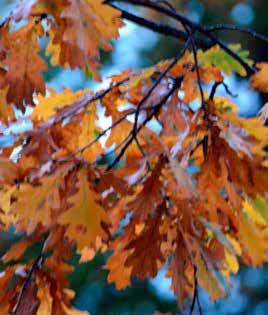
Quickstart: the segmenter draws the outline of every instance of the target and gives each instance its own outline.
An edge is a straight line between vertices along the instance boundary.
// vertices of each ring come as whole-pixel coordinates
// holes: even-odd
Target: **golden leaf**
[[[82,90],[75,92],[74,92],[69,89],[64,89],[61,93],[57,93],[51,89],[50,91],[50,95],[45,97],[46,96],[39,95],[37,96],[36,101],[37,104],[33,111],[32,115],[31,116],[33,120],[46,120],[57,113],[57,110],[66,106],[70,105],[81,98],[83,96],[90,92],[87,90]]]
[[[208,270],[206,263],[203,258],[202,258],[200,253],[198,253],[195,261],[197,269],[197,276],[198,282],[202,288],[206,290],[208,293],[211,300],[214,301],[222,297],[226,297],[226,293],[225,290],[221,284],[217,281],[212,273],[212,271]]]
[[[106,235],[101,224],[108,221],[108,217],[105,211],[96,201],[96,194],[92,191],[87,177],[88,175],[86,169],[82,169],[78,172],[77,185],[77,193],[68,199],[68,201],[71,206],[66,212],[62,213],[58,219],[58,223],[62,225],[67,225],[66,230],[66,234],[70,240],[75,240],[78,248],[81,251],[84,247],[89,246],[94,247],[98,236],[105,239]]]
[[[78,139],[78,143],[79,149],[83,148],[87,145],[91,143],[96,139],[97,135],[98,127],[97,129],[96,122],[98,117],[96,112],[97,110],[96,102],[92,103],[91,103],[89,107],[85,112],[82,119],[81,124],[81,132]],[[96,141],[95,143],[91,145],[83,151],[83,155],[87,161],[91,163],[97,160],[97,155],[99,155],[103,153],[103,149],[100,142]]]
[[[119,290],[124,289],[128,286],[130,285],[131,269],[133,268],[125,266],[125,263],[128,257],[129,253],[128,251],[118,251],[110,257],[107,261],[105,268],[109,270],[109,273],[107,279],[108,283],[114,283],[117,289]]]
[[[40,301],[40,303],[37,311],[37,315],[48,315],[52,314],[52,306],[53,300],[50,294],[50,289],[48,286],[48,284],[38,283],[38,285],[37,296]]]
[[[263,238],[262,232],[257,226],[250,222],[241,214],[239,218],[240,219],[240,223],[239,227],[238,236],[243,248],[243,252],[246,256],[245,261],[249,263],[253,266],[261,266],[263,263],[268,261],[268,257],[266,253],[268,248],[268,244]]]
[[[16,200],[11,206],[11,214],[15,215],[15,219],[17,226],[20,230],[31,234],[39,223],[46,227],[50,226],[52,222],[52,210],[60,210],[60,201],[59,190],[65,175],[69,168],[63,168],[54,174],[46,176],[43,176],[38,185],[34,185],[26,183],[21,184],[19,188],[14,192],[12,197]]]
[[[76,309],[75,309],[72,307],[70,308],[66,306],[66,305],[62,303],[62,307],[66,315],[88,315],[90,314],[86,311],[80,311]]]

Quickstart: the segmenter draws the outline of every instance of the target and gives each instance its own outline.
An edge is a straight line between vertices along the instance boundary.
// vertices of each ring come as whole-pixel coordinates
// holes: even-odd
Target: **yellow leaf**
[[[75,309],[72,307],[70,308],[66,306],[66,305],[62,303],[62,307],[66,315],[88,315],[90,314],[86,311],[80,311],[76,309]]]
[[[112,129],[110,134],[105,144],[106,146],[110,146],[114,144],[117,146],[118,146],[127,138],[133,127],[133,126],[129,121],[125,120],[124,121],[117,125]]]
[[[218,282],[215,278],[212,272],[213,271],[209,271],[204,260],[203,259],[200,253],[198,253],[196,257],[196,261],[195,262],[197,269],[197,276],[198,282],[202,288],[206,290],[207,291],[209,295],[211,300],[214,301],[222,297],[226,296],[226,293],[224,289]]]
[[[39,307],[37,311],[37,315],[51,315],[52,313],[52,305],[53,301],[51,295],[50,296],[50,291],[48,286],[39,284],[38,287],[37,295],[40,301],[40,303]]]
[[[246,198],[243,204],[243,208],[246,213],[251,221],[258,224],[262,225],[266,225],[268,223],[258,210],[256,208],[253,202],[248,198]],[[266,208],[267,214],[268,216],[268,206],[266,206]]]
[[[105,211],[96,201],[96,197],[95,193],[91,189],[88,180],[87,176],[87,172],[85,169],[81,169],[78,173],[77,189],[78,189],[77,193],[70,197],[68,201],[71,206],[66,212],[62,213],[58,220],[58,224],[67,225],[66,234],[70,240],[75,240],[80,251],[86,246],[90,246],[94,247],[98,235],[102,238],[107,237],[102,227],[102,222],[108,222],[108,217]]]
[[[97,132],[96,122],[98,117],[97,116],[96,110],[97,110],[96,106],[96,102],[90,104],[89,108],[86,110],[82,119],[81,126],[81,132],[79,136],[78,143],[79,141],[79,149],[83,148],[87,145],[91,143],[95,140],[97,136],[96,132]],[[83,151],[83,155],[86,159],[87,161],[91,163],[97,160],[97,155],[99,155],[103,153],[103,149],[100,142],[98,141],[91,145],[87,148],[87,149]]]
[[[239,216],[240,221],[238,235],[239,239],[243,247],[243,251],[248,257],[252,266],[259,266],[266,262],[268,258],[266,254],[268,247],[268,245],[263,238],[261,231],[257,226],[250,222],[242,215]]]
[[[268,168],[268,160],[266,160],[262,162],[262,166],[266,168]]]
[[[239,243],[236,239],[232,237],[228,234],[226,234],[226,237],[228,240],[232,245],[233,249],[234,249],[236,254],[240,256],[241,256],[242,252],[241,247]]]
[[[56,66],[58,65],[60,61],[59,62],[60,54],[60,45],[56,44],[53,44],[53,40],[51,40],[48,44],[46,48],[46,55],[51,55],[50,61],[51,65],[55,67]],[[52,38],[56,35],[52,32],[54,31],[50,31],[49,33],[51,38]],[[66,67],[66,64],[61,65],[64,67]]]
[[[225,255],[226,263],[230,272],[235,273],[237,273],[239,269],[239,266],[236,256],[232,254],[225,248],[224,253],[225,251]]]
[[[56,114],[57,110],[73,103],[78,100],[89,92],[88,90],[82,90],[75,92],[74,92],[69,89],[66,89],[59,93],[54,92],[56,91],[50,90],[51,95],[45,97],[41,95],[37,95],[37,100],[36,102],[37,104],[33,111],[32,115],[32,119],[35,120],[41,120],[39,119],[46,120]]]
[[[148,80],[156,70],[156,67],[154,66],[152,67],[146,68],[142,70],[140,74],[135,75],[128,81],[120,87],[120,90],[123,91],[130,89],[136,88],[139,83],[144,80]]]
[[[14,218],[16,217],[10,213],[11,199],[12,195],[16,189],[15,185],[11,187],[4,187],[0,192],[0,209],[3,211],[0,211],[0,220],[7,228],[10,224],[14,223]]]

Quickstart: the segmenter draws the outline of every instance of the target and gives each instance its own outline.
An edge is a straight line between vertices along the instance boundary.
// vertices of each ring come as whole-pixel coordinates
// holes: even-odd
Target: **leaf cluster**
[[[11,137],[12,141],[1,148],[0,167],[0,221],[2,231],[8,231],[13,226],[21,239],[10,247],[2,257],[4,268],[0,278],[0,314],[72,315],[88,314],[74,309],[71,303],[75,293],[68,288],[67,274],[73,269],[69,262],[75,250],[79,254],[81,263],[92,260],[98,252],[112,251],[104,267],[109,271],[107,281],[120,290],[130,285],[133,277],[143,279],[154,277],[162,266],[166,264],[179,305],[183,308],[187,299],[192,298],[191,315],[198,300],[198,287],[204,288],[213,301],[225,296],[231,286],[230,275],[238,271],[240,262],[253,266],[262,266],[268,259],[268,208],[267,203],[268,181],[268,130],[264,123],[267,118],[267,104],[256,118],[239,118],[238,108],[231,100],[232,93],[225,82],[226,75],[235,74],[249,80],[252,88],[268,93],[268,65],[264,63],[255,64],[239,45],[228,46],[214,34],[220,27],[207,28],[191,21],[164,1],[126,0],[117,1],[147,8],[176,21],[180,28],[161,24],[117,7],[112,1],[92,0],[32,0],[23,2],[3,21],[0,30],[0,104],[1,138]],[[173,59],[162,61],[147,69],[130,69],[111,77],[109,87],[97,92],[87,90],[73,91],[66,89],[59,93],[50,89],[44,81],[42,74],[47,68],[44,58],[40,56],[42,37],[47,39],[46,53],[50,56],[50,63],[55,66],[77,68],[91,71],[95,79],[99,79],[99,50],[112,50],[111,41],[119,37],[119,28],[123,26],[123,18],[181,41],[182,47]],[[98,106],[105,108],[105,115],[111,119],[111,124],[106,129],[98,125]],[[21,260],[27,250],[35,244],[42,244],[39,255],[33,259]],[[244,32],[266,42],[265,37],[250,31],[226,26],[223,31]],[[32,129],[17,134],[12,130],[24,123],[31,123]],[[227,96],[218,96],[218,86],[225,86]],[[149,126],[157,122],[161,127],[159,132]]]

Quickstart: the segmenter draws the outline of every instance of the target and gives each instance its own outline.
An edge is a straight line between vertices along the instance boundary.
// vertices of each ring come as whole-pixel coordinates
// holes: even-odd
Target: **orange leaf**
[[[25,253],[26,249],[32,245],[37,240],[33,239],[31,239],[25,238],[27,239],[22,239],[11,246],[11,247],[5,254],[2,258],[1,258],[4,263],[7,263],[13,260],[17,260]]]
[[[99,48],[108,51],[112,48],[110,41],[118,37],[118,28],[123,25],[119,18],[120,16],[120,12],[102,3],[102,0],[88,0],[82,1],[74,0],[70,0],[68,5],[62,12],[60,16],[61,18],[59,27],[54,32],[52,41],[47,52],[53,54],[54,62],[64,66],[68,64],[72,68],[78,67],[85,68],[89,65],[89,70],[92,71],[95,78],[100,79],[97,70],[99,63]]]
[[[40,48],[38,44],[38,38],[44,32],[40,24],[36,25],[32,19],[29,23],[9,35],[6,40],[6,44],[8,51],[4,60],[3,63],[8,69],[2,80],[1,85],[2,87],[8,85],[9,87],[7,95],[7,101],[16,104],[19,109],[25,110],[25,106],[24,101],[27,104],[33,104],[33,93],[35,92],[45,94],[45,85],[43,80],[42,73],[46,70],[47,66],[43,59],[39,56]]]
[[[251,85],[253,88],[265,93],[268,93],[268,63],[258,63],[257,66],[260,69],[256,74],[252,75],[251,80]]]

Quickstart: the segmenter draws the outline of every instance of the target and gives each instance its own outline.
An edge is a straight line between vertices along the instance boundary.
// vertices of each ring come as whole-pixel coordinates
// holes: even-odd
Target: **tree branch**
[[[168,36],[174,38],[178,40],[185,41],[188,39],[188,35],[184,32],[182,31],[165,24],[157,23],[144,18],[133,14],[125,10],[120,8],[113,4],[108,4],[112,7],[122,12],[122,18],[134,23],[138,25],[165,36]],[[200,48],[207,49],[209,48],[214,44],[210,41],[208,41],[198,38],[196,40]]]
[[[40,268],[44,260],[44,255],[43,250],[38,257],[35,260],[30,270],[27,275],[26,279],[19,294],[17,303],[15,308],[11,315],[19,315],[20,313],[20,306],[21,306],[28,289],[34,276],[35,276],[35,272]]]
[[[165,15],[178,21],[183,25],[186,25],[192,29],[192,31],[195,30],[199,32],[207,38],[211,40],[213,44],[218,44],[223,50],[240,63],[247,72],[248,76],[254,74],[257,70],[246,62],[236,53],[232,50],[223,42],[213,35],[210,30],[208,30],[204,27],[197,23],[193,22],[185,16],[175,11],[168,8],[168,7],[149,0],[116,0],[118,2],[126,3],[134,5],[146,7]],[[105,3],[110,4],[114,2],[115,0],[106,0]]]
[[[172,88],[154,108],[152,112],[144,121],[138,128],[134,134],[133,129],[130,134],[126,139],[128,139],[118,155],[111,164],[107,167],[107,171],[111,170],[116,164],[120,161],[128,147],[132,142],[137,135],[146,124],[158,113],[161,108],[163,104],[165,104],[168,99],[173,93],[181,84],[182,80],[182,77],[179,77],[175,82]]]
[[[189,46],[191,42],[191,37],[188,37],[188,39],[185,44],[180,54],[175,58],[174,59],[161,74],[149,90],[146,95],[140,102],[137,107],[134,124],[133,130],[134,134],[137,128],[138,120],[139,113],[142,106],[149,98],[153,92],[160,83],[162,80],[166,75],[175,65],[178,61],[184,54]]]
[[[193,315],[194,310],[196,303],[197,302],[199,313],[199,315],[201,315],[203,314],[199,298],[198,284],[197,277],[197,268],[194,264],[194,290],[192,302],[190,308],[189,315]]]
[[[226,31],[231,31],[243,33],[250,36],[255,39],[268,43],[268,37],[264,35],[258,33],[252,30],[246,28],[242,28],[234,25],[217,25],[213,26],[204,28],[205,30],[209,32]]]

